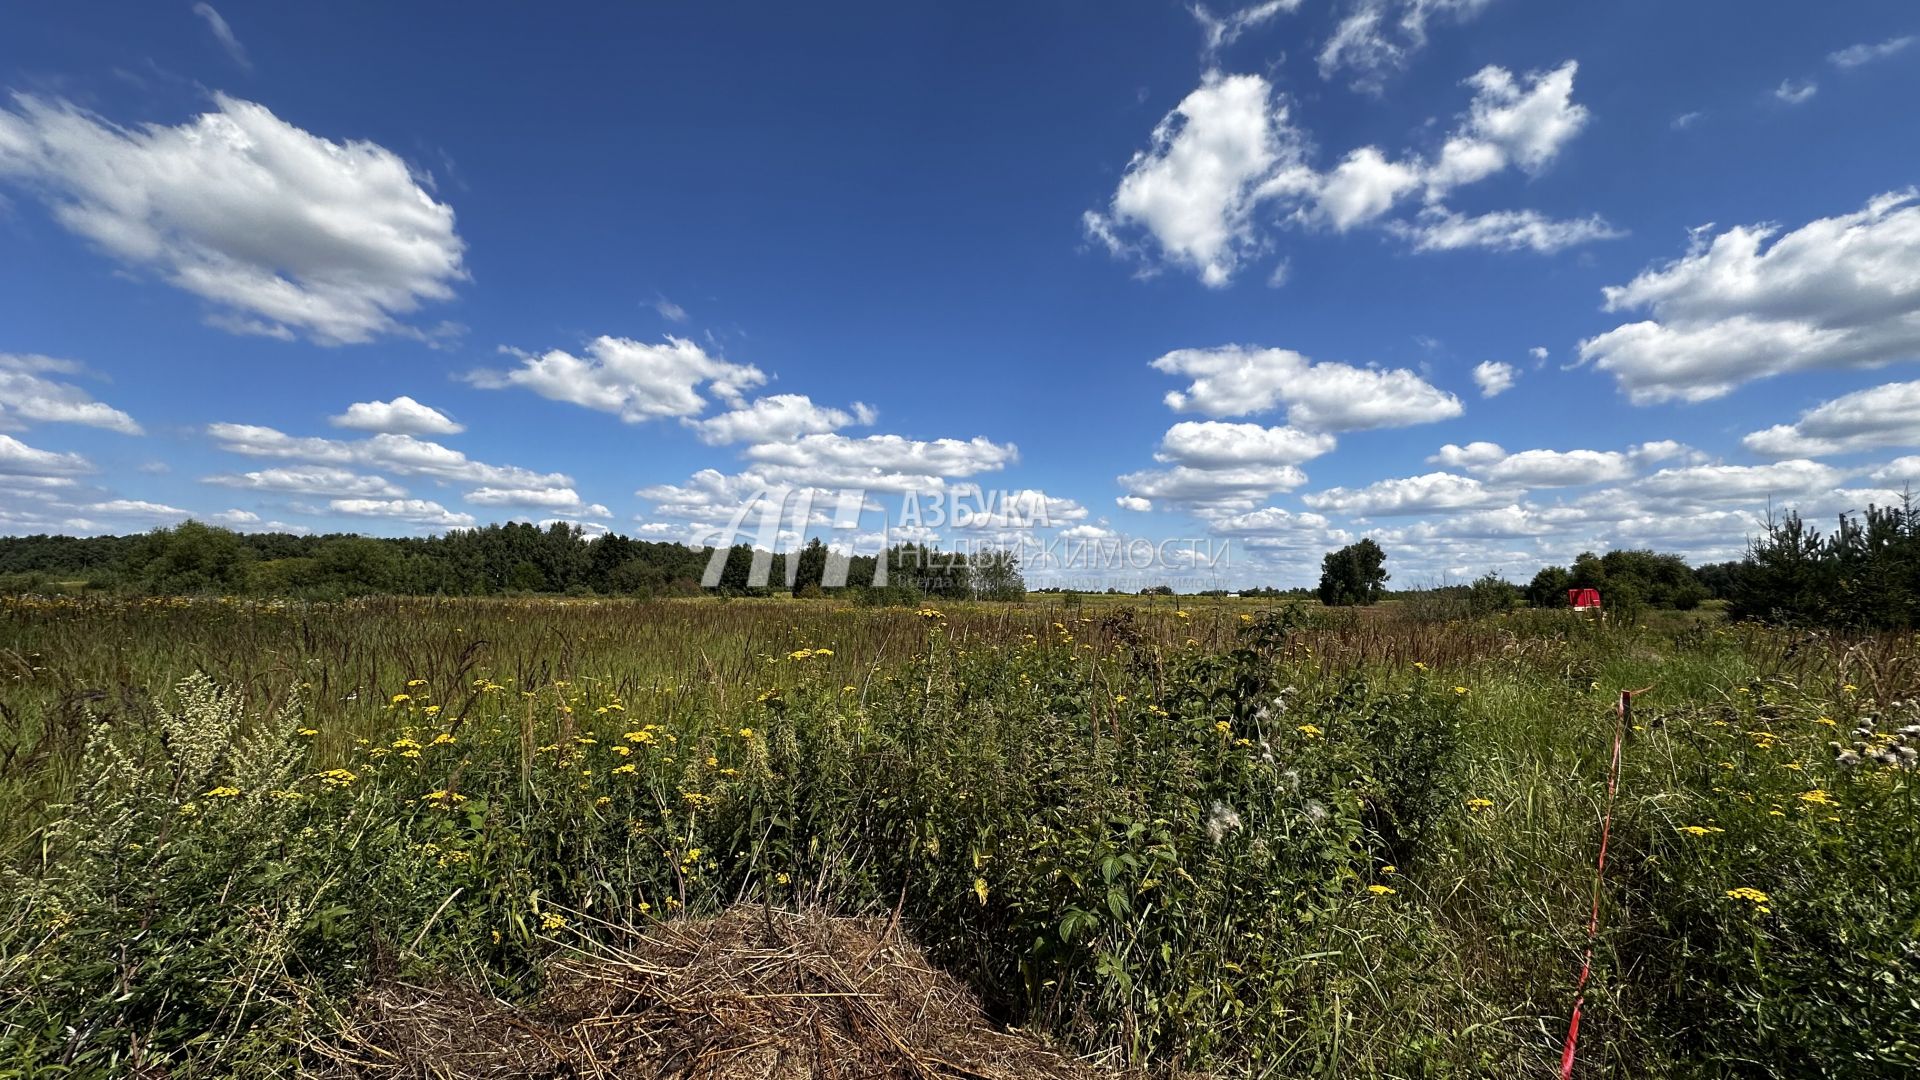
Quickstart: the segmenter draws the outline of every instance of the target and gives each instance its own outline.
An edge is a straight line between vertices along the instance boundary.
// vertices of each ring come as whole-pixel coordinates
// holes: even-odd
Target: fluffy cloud
[[[857,525],[863,512],[880,508],[857,491],[780,484],[757,472],[727,474],[711,468],[696,472],[685,485],[661,484],[640,488],[635,494],[652,504],[651,518],[636,531],[645,536],[676,536],[691,544],[757,542],[754,538],[726,534],[725,525],[737,522],[751,533],[763,527],[762,515],[774,506],[774,524],[781,540],[795,541],[808,526]]]
[[[92,464],[80,454],[46,451],[30,446],[8,435],[0,434],[0,474],[16,474],[30,476],[57,477],[94,472]]]
[[[1412,243],[1416,251],[1427,252],[1478,248],[1502,252],[1527,250],[1547,255],[1583,243],[1616,238],[1625,235],[1597,215],[1575,219],[1552,219],[1531,210],[1497,211],[1471,217],[1463,216],[1438,206],[1429,206],[1411,222],[1395,222],[1389,230]]]
[[[438,410],[423,404],[408,396],[403,395],[386,402],[377,401],[354,403],[342,414],[330,418],[330,423],[337,427],[374,432],[415,435],[451,435],[463,432],[466,428]]]
[[[1357,88],[1377,90],[1386,76],[1404,67],[1410,56],[1426,47],[1429,21],[1442,16],[1463,22],[1481,12],[1491,0],[1350,0],[1335,29],[1318,52],[1318,68],[1323,78],[1331,79],[1344,70],[1352,73]]]
[[[1144,255],[1127,237],[1134,229],[1146,233],[1167,261],[1194,271],[1208,286],[1225,286],[1242,263],[1267,245],[1256,224],[1262,204],[1273,203],[1272,219],[1345,230],[1377,222],[1418,191],[1429,204],[1416,223],[1391,221],[1390,227],[1423,251],[1469,247],[1550,252],[1575,244],[1619,235],[1599,217],[1557,222],[1532,211],[1502,211],[1464,218],[1437,204],[1448,192],[1513,167],[1534,175],[1544,170],[1586,124],[1589,112],[1571,99],[1577,63],[1570,61],[1555,69],[1521,76],[1490,65],[1466,81],[1475,92],[1469,109],[1432,160],[1417,154],[1397,159],[1375,146],[1356,147],[1325,173],[1308,164],[1309,145],[1264,77],[1212,73],[1155,128],[1150,148],[1134,155],[1107,209],[1085,214],[1086,231],[1116,255]]]
[[[1526,249],[1544,252],[1618,235],[1600,217],[1557,222],[1532,211],[1499,211],[1467,219],[1437,203],[1455,188],[1480,181],[1512,167],[1538,176],[1586,126],[1589,110],[1571,100],[1578,62],[1568,61],[1558,68],[1518,77],[1504,68],[1488,65],[1465,82],[1476,91],[1468,111],[1431,162],[1418,157],[1392,162],[1377,148],[1365,147],[1351,152],[1340,166],[1320,179],[1314,193],[1320,218],[1341,232],[1387,214],[1404,195],[1423,190],[1428,204],[1414,223],[1393,222],[1390,230],[1414,242],[1416,250],[1427,251],[1476,247],[1508,251]]]
[[[1483,397],[1489,398],[1499,395],[1512,387],[1518,375],[1517,369],[1507,363],[1495,361],[1486,361],[1475,366],[1471,374]]]
[[[441,528],[469,528],[476,523],[471,515],[450,511],[432,500],[412,499],[377,500],[373,499],[333,499],[328,505],[333,512],[352,516],[389,519],[423,526]]]
[[[507,349],[502,351],[520,358],[521,366],[507,371],[478,370],[467,375],[470,382],[487,389],[522,387],[547,398],[619,415],[624,422],[635,423],[659,417],[694,417],[708,405],[700,390],[703,386],[736,408],[744,407],[743,392],[766,382],[766,375],[754,366],[733,363],[712,355],[690,340],[669,336],[662,345],[604,335],[590,341],[581,357],[557,348],[538,355]]]
[[[1116,498],[1116,505],[1123,509],[1135,512],[1148,512],[1152,510],[1152,503],[1149,499],[1137,496],[1124,495]]]
[[[1168,430],[1155,457],[1162,462],[1205,468],[1298,464],[1325,454],[1334,448],[1336,441],[1332,435],[1304,431],[1289,427],[1264,427],[1258,423],[1180,422]]]
[[[286,459],[338,466],[353,466],[428,477],[444,482],[489,486],[527,488],[571,485],[571,480],[565,474],[536,472],[513,466],[498,466],[470,460],[464,453],[435,442],[397,434],[380,434],[364,440],[346,441],[314,437],[293,437],[269,427],[217,422],[207,429],[223,450],[250,456]]]
[[[221,474],[204,477],[202,482],[232,488],[272,493],[317,496],[390,498],[404,496],[406,491],[382,477],[362,475],[343,468],[327,466],[297,466],[253,471],[237,474]]]
[[[1634,475],[1634,465],[1625,453],[1587,450],[1558,451],[1538,449],[1515,453],[1487,466],[1481,474],[1491,483],[1532,487],[1563,487],[1621,480]]]
[[[1710,465],[1663,469],[1637,484],[1639,490],[1656,498],[1687,502],[1761,501],[1770,498],[1794,498],[1819,494],[1836,488],[1844,474],[1835,469],[1810,460],[1796,459],[1760,466]]]
[[[1875,482],[1894,487],[1920,486],[1920,455],[1910,455],[1895,459],[1873,471],[1868,477]]]
[[[1155,127],[1150,148],[1133,156],[1105,214],[1089,212],[1084,220],[1089,232],[1117,253],[1125,249],[1117,230],[1132,225],[1149,231],[1169,260],[1194,270],[1210,286],[1225,285],[1252,244],[1252,215],[1264,192],[1279,176],[1305,172],[1300,160],[1301,137],[1288,124],[1285,106],[1274,105],[1267,80],[1255,75],[1224,76],[1210,71],[1201,84]]]
[[[572,487],[518,488],[503,488],[483,487],[466,493],[465,500],[473,505],[535,508],[573,515],[607,516],[612,512],[602,504],[586,504]]]
[[[1854,68],[1893,56],[1904,50],[1916,40],[1912,35],[1895,37],[1878,43],[1863,43],[1832,52],[1828,56],[1828,60],[1837,67],[1844,69]]]
[[[1164,401],[1175,410],[1219,417],[1257,414],[1286,404],[1288,421],[1293,427],[1311,432],[1334,432],[1413,425],[1456,417],[1464,410],[1458,398],[1434,387],[1409,370],[1360,368],[1338,363],[1315,363],[1293,350],[1227,346],[1218,348],[1174,350],[1151,363],[1156,370],[1193,379],[1186,390],[1167,393]]]
[[[1850,393],[1821,404],[1803,413],[1794,424],[1776,426],[1744,436],[1743,445],[1757,454],[1778,458],[1815,457],[1876,448],[1920,446],[1920,381],[1884,385]]]
[[[0,428],[17,429],[27,422],[61,422],[96,427],[131,435],[142,435],[142,429],[127,413],[97,401],[79,386],[45,377],[51,374],[79,375],[83,368],[74,362],[36,355],[0,354]]]
[[[426,301],[451,299],[454,284],[465,279],[464,243],[455,232],[453,211],[423,188],[399,156],[369,141],[332,142],[284,122],[263,106],[215,94],[215,110],[180,125],[120,128],[64,102],[16,94],[10,108],[0,108],[0,177],[23,182],[49,204],[57,221],[127,266],[148,270],[215,305],[218,325],[285,338],[299,332],[325,344],[362,342],[386,334],[420,334],[399,321]]]
[[[1426,459],[1427,463],[1440,465],[1450,468],[1472,468],[1494,464],[1507,456],[1506,451],[1497,444],[1487,441],[1475,441],[1463,446],[1449,443]]]
[[[1542,172],[1588,122],[1589,110],[1571,100],[1578,63],[1570,59],[1558,68],[1519,79],[1505,69],[1489,64],[1466,81],[1476,92],[1467,117],[1443,146],[1437,162],[1426,171],[1426,182],[1435,197],[1459,185],[1478,181],[1513,164],[1532,176]]]
[[[1302,501],[1312,509],[1355,515],[1396,516],[1479,508],[1500,505],[1515,498],[1515,491],[1491,489],[1477,479],[1444,472],[1435,472],[1416,477],[1381,480],[1360,489],[1336,487],[1303,496]]]
[[[1268,537],[1303,536],[1317,538],[1325,534],[1330,527],[1329,519],[1320,514],[1308,512],[1294,512],[1275,507],[1266,507],[1251,512],[1217,517],[1210,522],[1211,530],[1217,534],[1231,536],[1261,536]]]
[[[1694,453],[1691,449],[1675,440],[1642,443],[1623,452],[1580,449],[1565,451],[1534,449],[1510,454],[1496,443],[1481,441],[1463,446],[1448,444],[1426,459],[1428,463],[1471,472],[1492,484],[1523,487],[1566,487],[1622,480],[1632,476],[1640,467]]]
[[[1376,147],[1363,147],[1350,152],[1340,165],[1320,179],[1315,196],[1319,215],[1337,231],[1345,231],[1359,224],[1372,221],[1389,211],[1404,195],[1422,186],[1422,175],[1419,166],[1390,161]]]
[[[1606,311],[1651,310],[1653,319],[1626,324],[1580,343],[1580,357],[1611,373],[1634,402],[1700,401],[1724,395],[1746,381],[1791,371],[1875,367],[1920,356],[1920,277],[1910,269],[1920,261],[1920,211],[1914,190],[1880,196],[1856,213],[1816,220],[1783,235],[1772,225],[1740,226],[1710,237],[1701,229],[1685,256],[1604,291]]]
[[[1160,500],[1177,504],[1211,507],[1249,509],[1260,500],[1275,494],[1292,490],[1306,483],[1306,474],[1290,464],[1207,469],[1179,466],[1166,470],[1151,470],[1121,475],[1117,482],[1131,493],[1131,497],[1145,501]]]
[[[856,401],[849,411],[817,405],[804,394],[780,394],[758,398],[749,405],[705,419],[683,421],[696,431],[701,441],[710,445],[788,441],[805,435],[830,433],[848,425],[871,425],[878,414],[869,406]]]
[[[1018,449],[1012,444],[997,444],[985,438],[918,441],[891,434],[854,438],[836,434],[815,434],[784,442],[750,446],[744,456],[754,464],[752,471],[777,484],[839,488],[866,488],[891,491],[922,490],[940,487],[945,478],[965,477],[1001,469],[1018,460]]]

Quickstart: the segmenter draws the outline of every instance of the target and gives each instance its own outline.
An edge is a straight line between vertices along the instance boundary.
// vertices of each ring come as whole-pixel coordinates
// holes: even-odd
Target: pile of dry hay
[[[739,907],[716,919],[665,921],[628,934],[624,943],[556,959],[545,991],[530,1005],[514,1008],[476,991],[389,983],[366,995],[358,1015],[311,1049],[322,1075],[380,1077],[642,1077],[869,1080],[884,1078],[996,1080],[1047,1078],[1086,1080],[1115,1073],[1063,1057],[1029,1034],[995,1030],[965,987],[936,969],[887,921]]]

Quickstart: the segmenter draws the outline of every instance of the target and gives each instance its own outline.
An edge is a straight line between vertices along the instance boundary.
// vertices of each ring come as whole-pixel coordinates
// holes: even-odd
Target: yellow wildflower
[[[1389,886],[1380,884],[1372,884],[1367,886],[1368,892],[1376,896],[1382,896],[1395,895],[1398,891]]]
[[[1323,730],[1312,723],[1297,725],[1297,730],[1310,739],[1320,737],[1324,734]]]

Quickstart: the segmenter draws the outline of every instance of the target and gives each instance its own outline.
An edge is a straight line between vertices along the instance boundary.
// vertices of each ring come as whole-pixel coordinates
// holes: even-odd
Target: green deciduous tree
[[[1370,537],[1325,555],[1318,593],[1321,602],[1328,606],[1369,605],[1379,600],[1389,576],[1384,570],[1385,553]]]

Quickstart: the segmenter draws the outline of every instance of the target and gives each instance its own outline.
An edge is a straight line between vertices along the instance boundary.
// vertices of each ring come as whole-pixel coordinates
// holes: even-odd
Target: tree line
[[[1863,513],[1841,514],[1833,531],[1823,533],[1792,511],[1768,521],[1763,533],[1751,539],[1744,558],[1694,567],[1680,555],[1635,549],[1581,554],[1568,566],[1545,566],[1522,588],[1493,573],[1466,584],[1394,594],[1402,598],[1443,599],[1462,615],[1504,610],[1523,602],[1535,608],[1567,607],[1570,589],[1598,589],[1606,610],[1629,618],[1645,608],[1692,610],[1708,600],[1724,601],[1729,618],[1774,624],[1853,630],[1902,630],[1920,626],[1920,512],[1909,497],[1894,507],[1869,506]],[[1370,538],[1326,554],[1317,595],[1328,605],[1366,605],[1386,597],[1385,552]]]
[[[79,587],[156,595],[274,595],[326,600],[376,594],[446,595],[543,594],[654,596],[699,595],[714,548],[641,540],[613,533],[588,536],[576,525],[497,524],[424,537],[380,538],[351,534],[243,533],[190,521],[142,534],[88,537],[41,535],[0,538],[0,592],[18,593]],[[793,554],[758,552],[745,544],[728,549],[717,590],[728,595],[845,593],[870,602],[911,603],[923,597],[1017,599],[1026,593],[1018,562],[1010,552],[947,552],[911,543],[887,549],[885,585],[875,585],[879,555],[851,556],[835,586],[827,584],[831,552],[817,537]],[[766,564],[756,576],[756,554]]]

